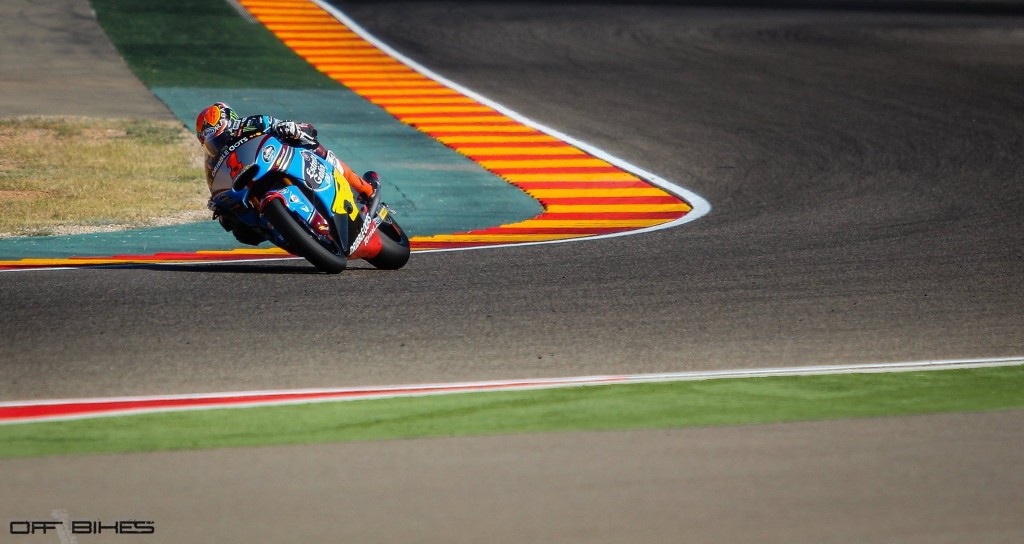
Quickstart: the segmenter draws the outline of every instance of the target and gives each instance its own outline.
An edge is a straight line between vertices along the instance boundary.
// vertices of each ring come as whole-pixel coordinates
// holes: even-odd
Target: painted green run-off
[[[159,87],[152,90],[180,118],[194,117],[196,112],[215,101],[227,101],[241,116],[266,113],[276,117],[314,123],[319,140],[358,174],[373,169],[381,175],[383,199],[395,209],[398,221],[413,237],[469,230],[516,222],[536,216],[543,210],[538,202],[510,184],[486,171],[476,163],[423,133],[399,121],[383,110],[369,103],[351,91],[336,84],[336,89],[327,90],[244,89]]]
[[[480,393],[410,398],[319,403],[277,407],[222,409],[0,426],[0,457],[24,457],[52,455],[196,449],[501,434],[759,424],[796,421],[928,414],[949,412],[1024,409],[1024,366],[904,373],[781,377],[599,386],[533,391]]]
[[[303,89],[333,89],[339,85],[297,56],[262,25],[244,20],[225,0],[177,0],[162,2],[147,0],[90,0],[99,21],[110,39],[140,80],[149,87],[172,86]]]

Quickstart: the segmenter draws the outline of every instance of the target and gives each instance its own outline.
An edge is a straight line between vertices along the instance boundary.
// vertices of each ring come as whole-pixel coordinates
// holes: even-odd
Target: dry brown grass
[[[0,236],[13,236],[74,233],[189,222],[209,218],[205,203],[208,196],[202,165],[203,154],[193,135],[178,123],[140,119],[118,120],[75,118],[0,118]]]

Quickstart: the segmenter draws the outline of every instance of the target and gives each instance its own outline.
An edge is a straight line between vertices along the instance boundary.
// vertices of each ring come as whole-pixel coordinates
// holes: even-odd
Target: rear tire
[[[401,268],[408,262],[410,255],[410,246],[408,237],[397,223],[390,224],[383,223],[378,227],[377,234],[383,246],[380,252],[376,257],[365,260],[378,269],[395,270]]]
[[[263,214],[271,224],[287,242],[291,251],[304,258],[320,270],[329,273],[339,273],[346,269],[348,258],[332,253],[316,241],[289,211],[283,202],[276,198],[269,201],[263,210]]]

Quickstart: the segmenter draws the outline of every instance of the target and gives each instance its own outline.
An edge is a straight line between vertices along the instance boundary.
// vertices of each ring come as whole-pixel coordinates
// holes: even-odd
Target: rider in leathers
[[[337,170],[342,173],[355,192],[369,201],[379,186],[379,176],[370,170],[362,178],[336,158],[334,154],[316,141],[317,131],[311,124],[278,119],[264,115],[255,115],[241,119],[226,103],[218,102],[200,111],[196,121],[196,136],[208,154],[205,163],[207,182],[212,192],[208,206],[224,229],[231,232],[239,242],[251,245],[257,245],[266,239],[262,235],[246,226],[237,216],[246,212],[243,202],[234,199],[232,191],[213,189],[213,170],[220,161],[222,151],[243,138],[256,133],[269,133],[290,144],[309,148],[321,158],[332,162]]]

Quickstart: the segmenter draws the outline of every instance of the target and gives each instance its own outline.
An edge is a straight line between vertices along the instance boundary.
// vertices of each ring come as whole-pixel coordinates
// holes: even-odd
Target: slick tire
[[[382,244],[382,248],[379,254],[375,257],[367,260],[370,264],[379,269],[394,270],[401,268],[408,262],[410,255],[410,246],[408,237],[397,223],[390,224],[382,222],[377,232]]]
[[[331,252],[317,242],[288,210],[280,200],[274,199],[267,203],[263,211],[266,218],[287,242],[291,250],[300,256],[306,259],[318,269],[327,273],[339,273],[346,269],[347,263],[347,257],[337,255]]]

